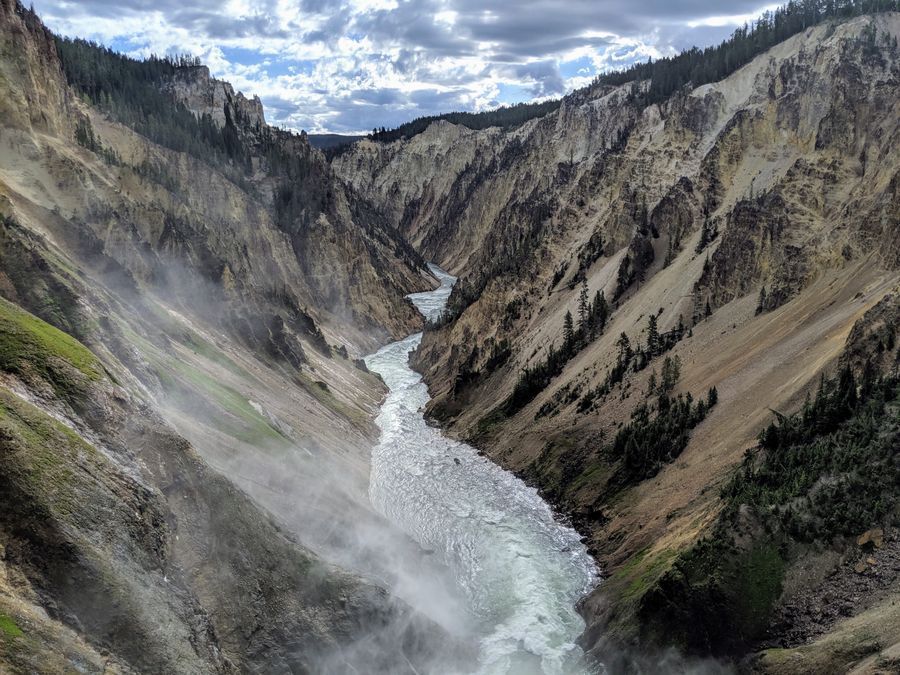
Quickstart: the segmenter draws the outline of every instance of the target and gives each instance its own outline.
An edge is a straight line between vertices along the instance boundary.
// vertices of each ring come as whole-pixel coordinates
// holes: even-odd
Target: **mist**
[[[151,299],[173,322],[166,352],[149,355],[157,369],[170,373],[161,380],[156,402],[166,418],[197,449],[209,465],[231,480],[334,573],[349,572],[387,592],[383,599],[391,618],[376,617],[360,631],[365,635],[302,658],[315,672],[422,673],[688,673],[701,675],[731,672],[717,662],[686,660],[673,651],[650,655],[608,644],[585,655],[577,644],[585,626],[575,606],[602,578],[574,531],[560,524],[538,493],[467,446],[444,438],[440,431],[426,424],[421,412],[428,398],[427,388],[408,366],[408,356],[420,340],[420,333],[387,346],[365,360],[391,391],[383,401],[380,382],[361,406],[369,415],[378,412],[378,429],[351,424],[328,405],[344,410],[350,395],[372,387],[371,376],[334,354],[330,359],[305,342],[300,377],[286,366],[260,361],[249,349],[208,319],[229,312],[220,290],[170,260],[166,270],[167,285],[156,289]],[[219,390],[205,390],[194,369],[201,371],[220,387],[239,394],[256,417],[239,421],[266,430],[249,438],[234,418],[241,413],[217,398]],[[442,311],[454,279],[437,268],[431,269],[443,284],[436,291],[410,296],[427,318]],[[196,346],[215,345],[215,354]]]
[[[388,593],[380,600],[390,611],[360,628],[366,639],[350,640],[302,660],[319,672],[398,672],[397,667],[408,666],[411,672],[447,672],[449,667],[465,673],[474,668],[477,642],[472,615],[440,556],[423,548],[372,508],[369,498],[369,450],[379,434],[374,425],[346,419],[373,415],[383,394],[381,381],[346,358],[323,355],[300,334],[292,334],[305,359],[298,371],[290,364],[261,360],[217,318],[233,316],[236,309],[217,285],[199,278],[189,267],[170,257],[165,260],[161,282],[137,302],[146,306],[139,314],[157,316],[155,324],[134,326],[147,340],[134,344],[157,377],[141,376],[162,415],[196,448],[206,463],[234,483],[268,513],[299,545],[315,554],[329,574],[351,573]]]

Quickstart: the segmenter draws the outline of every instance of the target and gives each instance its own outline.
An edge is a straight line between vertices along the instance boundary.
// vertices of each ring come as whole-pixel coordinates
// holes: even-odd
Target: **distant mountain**
[[[323,134],[308,134],[307,138],[309,142],[313,147],[324,150],[345,146],[365,138],[365,136],[357,135]]]
[[[898,0],[855,0],[851,2],[821,2],[817,0],[792,1],[775,11],[768,11],[750,27],[746,25],[720,44],[701,49],[694,47],[675,56],[635,64],[628,68],[601,74],[588,86],[573,92],[565,98],[570,100],[587,98],[598,88],[610,85],[617,86],[628,82],[645,81],[650,85],[638,94],[645,103],[661,102],[681,88],[689,85],[696,86],[720,80],[771,47],[827,18],[846,18],[863,14],[895,10]],[[513,129],[532,119],[543,117],[557,110],[562,103],[562,98],[530,103],[523,102],[480,112],[451,112],[417,118],[392,129],[374,129],[371,139],[381,142],[390,142],[422,133],[432,123],[442,120],[476,130],[491,128]]]
[[[451,112],[417,118],[392,129],[373,130],[372,139],[381,142],[390,142],[403,138],[410,138],[422,132],[434,122],[445,121],[472,129],[480,130],[495,127],[506,129],[513,129],[532,119],[542,117],[558,109],[562,99],[552,99],[546,101],[530,103],[524,102],[480,112]]]

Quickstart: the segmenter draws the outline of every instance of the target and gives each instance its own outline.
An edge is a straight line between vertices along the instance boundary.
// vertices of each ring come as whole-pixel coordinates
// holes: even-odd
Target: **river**
[[[483,457],[471,446],[450,439],[424,421],[423,410],[430,397],[426,385],[409,364],[409,354],[421,343],[421,332],[388,345],[366,358],[367,367],[381,375],[390,390],[376,420],[382,434],[371,460],[370,496],[374,507],[428,551],[433,551],[450,574],[473,625],[471,633],[480,637],[477,673],[519,675],[587,672],[576,640],[584,629],[584,623],[574,605],[598,582],[596,566],[574,530],[556,521],[553,512],[532,487]],[[443,311],[456,279],[435,266],[430,267],[442,284],[437,290],[408,296],[426,318],[434,319]]]

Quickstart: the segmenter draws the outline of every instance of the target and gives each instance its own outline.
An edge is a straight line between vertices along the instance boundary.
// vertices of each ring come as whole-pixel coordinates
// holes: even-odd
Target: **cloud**
[[[272,123],[313,132],[353,133],[381,126],[392,127],[416,117],[454,110],[475,110],[562,94],[591,80],[596,74],[691,47],[715,43],[768,7],[759,0],[733,0],[726,6],[696,0],[433,0],[197,0],[187,3],[182,0],[35,0],[36,9],[51,28],[63,34],[94,39],[136,56],[186,52],[200,56],[217,76],[227,80],[246,93],[260,95]]]

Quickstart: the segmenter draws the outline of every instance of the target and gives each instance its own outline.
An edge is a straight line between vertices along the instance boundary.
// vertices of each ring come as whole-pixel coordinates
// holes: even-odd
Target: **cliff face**
[[[262,104],[257,95],[248,100],[241,92],[235,93],[231,84],[211,77],[208,67],[203,65],[181,67],[175,76],[164,89],[177,101],[181,102],[197,115],[208,115],[217,126],[225,128],[229,113],[241,118],[248,127],[262,126],[266,124]]]
[[[140,282],[163,288],[174,274],[166,265],[178,267],[220,290],[225,301],[259,309],[264,323],[277,313],[284,319],[301,308],[325,330],[332,324],[353,353],[366,352],[389,337],[401,337],[420,325],[418,315],[403,296],[434,285],[417,254],[385,224],[377,213],[338,184],[321,154],[309,146],[306,138],[266,127],[259,99],[249,100],[226,83],[211,78],[205,66],[176,67],[160,89],[197,116],[209,119],[226,140],[229,156],[172,152],[111,121],[115,116],[101,113],[74,95],[58,65],[54,40],[36,18],[23,18],[19,27],[10,25],[3,35],[6,102],[4,146],[8,185],[39,207],[59,211],[70,224],[65,230],[79,229],[102,242],[104,250]],[[75,159],[89,169],[75,175],[64,151],[80,145],[88,150]],[[78,134],[91,134],[88,142]]]
[[[710,532],[721,508],[719,490],[775,410],[793,411],[823,372],[831,372],[843,349],[897,286],[900,219],[898,204],[900,112],[900,15],[887,13],[817,26],[786,40],[721,81],[679,93],[661,104],[641,105],[641,83],[589,89],[567,98],[558,111],[512,131],[473,131],[438,122],[416,137],[387,144],[360,141],[332,162],[344,181],[379,205],[422,253],[462,276],[450,304],[454,315],[426,333],[415,360],[432,389],[431,413],[454,433],[479,445],[494,459],[525,477],[575,520],[609,577],[586,604],[589,643],[655,637],[641,632],[651,609],[644,597],[682,554]],[[692,394],[695,400],[716,386],[718,399],[683,449],[640,477],[611,448],[616,433],[650,402],[666,357],[680,360],[680,379],[667,396]],[[582,281],[589,305],[601,290],[612,312],[604,325],[584,328],[591,336],[566,343],[564,315],[569,311],[577,332]],[[854,337],[846,347],[849,355],[865,344]],[[873,625],[883,620],[861,613],[860,624]],[[650,316],[662,337],[649,335]]]
[[[870,48],[861,34],[867,24],[864,19],[834,27],[818,27],[788,40],[724,80],[674,97],[661,105],[641,106],[631,83],[618,88],[600,87],[573,95],[553,114],[505,134],[493,129],[478,133],[440,121],[413,138],[385,145],[363,140],[335,159],[334,166],[344,180],[386,208],[395,224],[424,252],[471,276],[482,267],[494,278],[493,262],[514,237],[501,233],[510,209],[528,209],[534,222],[522,227],[525,213],[515,217],[520,241],[534,230],[534,250],[568,236],[569,245],[582,249],[591,233],[602,232],[610,256],[633,239],[638,219],[664,254],[655,256],[660,267],[670,238],[678,254],[705,218],[731,237],[747,228],[726,228],[726,219],[749,218],[750,201],[777,194],[790,205],[816,189],[823,193],[803,214],[791,214],[790,221],[805,232],[807,223],[848,215],[849,255],[864,255],[872,249],[872,237],[883,237],[887,244],[880,253],[886,266],[896,266],[896,243],[890,227],[895,197],[893,158],[882,142],[894,133],[894,55],[891,43],[893,19],[876,17],[880,38]],[[768,270],[737,271],[727,290],[719,283],[711,295],[725,302],[753,282],[779,282],[780,264]],[[779,219],[775,200],[764,206],[771,220]],[[828,255],[841,254],[841,245],[831,241]],[[848,186],[853,195],[835,194],[836,186]]]
[[[434,285],[419,258],[365,201],[337,185],[324,158],[302,138],[266,129],[259,101],[249,101],[201,68],[182,69],[164,92],[234,136],[245,162],[167,149],[88,104],[67,82],[55,41],[36,16],[15,2],[0,2],[0,487],[0,670],[15,672],[305,672],[408,667],[407,657],[422,668],[448,638],[442,630],[388,593],[398,571],[389,559],[412,545],[372,512],[367,500],[368,450],[376,431],[372,420],[385,388],[354,359],[394,336],[406,335],[421,324],[404,295]],[[291,157],[290,171],[273,164]]]
[[[59,132],[66,128],[66,114],[69,110],[69,91],[56,62],[56,52],[53,38],[37,18],[20,12],[16,20],[10,20],[10,15],[17,12],[17,3],[6,0],[2,3],[4,15],[4,32],[0,39],[0,47],[3,56],[0,72],[4,89],[8,94],[0,104],[5,128],[34,129],[43,132]]]
[[[208,116],[219,129],[233,131],[250,153],[250,170],[244,190],[266,212],[252,215],[250,225],[258,230],[261,219],[290,245],[285,258],[291,267],[274,280],[267,269],[265,281],[254,278],[259,264],[240,264],[239,283],[265,286],[263,293],[297,295],[321,324],[332,325],[351,350],[367,352],[388,338],[400,338],[421,325],[419,316],[404,297],[409,292],[430,288],[434,284],[419,254],[385,222],[383,216],[359,195],[343,188],[320,152],[311,147],[304,132],[297,136],[266,126],[258,97],[248,101],[241,93],[235,94],[230,84],[211,78],[205,66],[178,68],[164,90],[199,117]],[[258,304],[263,301],[258,294],[244,304]],[[246,255],[259,254],[251,247]]]

